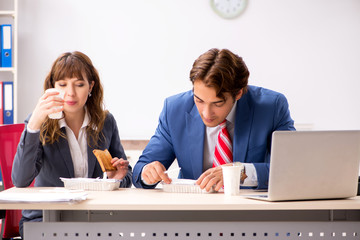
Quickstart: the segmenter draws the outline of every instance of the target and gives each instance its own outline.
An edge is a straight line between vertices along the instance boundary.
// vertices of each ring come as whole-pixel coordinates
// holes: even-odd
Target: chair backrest
[[[4,189],[7,189],[13,187],[11,176],[12,166],[14,158],[20,138],[26,124],[10,124],[8,125],[0,125],[0,163],[2,176],[2,180]],[[4,224],[3,229],[2,238],[11,238],[15,237],[20,236],[19,231],[19,222],[21,218],[21,210],[6,210],[5,221],[1,222]]]
[[[5,190],[14,186],[11,179],[11,174],[12,166],[15,154],[16,154],[17,148],[20,138],[26,124],[18,124],[0,125],[0,162],[3,184]]]

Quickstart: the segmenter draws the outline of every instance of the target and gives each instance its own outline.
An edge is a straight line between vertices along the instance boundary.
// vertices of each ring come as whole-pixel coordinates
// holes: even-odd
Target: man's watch
[[[245,166],[242,164],[241,172],[240,179],[240,184],[244,184],[244,180],[248,177],[246,174]]]

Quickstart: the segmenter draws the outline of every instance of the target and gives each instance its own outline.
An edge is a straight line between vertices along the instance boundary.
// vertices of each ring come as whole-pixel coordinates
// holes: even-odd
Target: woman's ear
[[[94,85],[95,83],[96,82],[92,81],[91,82],[89,90],[89,93],[91,93]]]

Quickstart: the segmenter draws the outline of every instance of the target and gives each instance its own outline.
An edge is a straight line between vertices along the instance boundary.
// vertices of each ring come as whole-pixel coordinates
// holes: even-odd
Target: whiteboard
[[[134,0],[130,1],[118,0],[34,0],[30,1],[19,1],[19,57],[18,122],[22,122],[33,109],[42,92],[43,81],[53,62],[62,52],[78,50],[87,54],[92,60],[99,73],[104,86],[106,107],[113,113],[117,121],[122,139],[149,139],[154,133],[165,98],[179,92],[190,90],[192,86],[189,80],[189,73],[194,60],[202,53],[213,47],[229,49],[243,57],[250,71],[249,84],[266,87],[284,93],[288,99],[292,116],[298,126],[305,126],[315,129],[360,129],[360,96],[358,92],[360,88],[360,1],[356,0],[339,1],[335,0],[296,0],[250,1],[244,13],[238,18],[231,20],[222,19],[212,11],[208,0]]]

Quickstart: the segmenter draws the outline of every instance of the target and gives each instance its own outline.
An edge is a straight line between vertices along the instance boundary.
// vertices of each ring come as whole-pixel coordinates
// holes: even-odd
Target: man
[[[165,100],[164,107],[160,116],[158,126],[154,135],[140,157],[134,168],[133,175],[133,182],[136,187],[149,188],[154,188],[160,180],[170,184],[171,180],[165,172],[176,158],[181,169],[178,178],[195,179],[200,187],[209,191],[215,184],[215,190],[219,190],[223,185],[221,164],[232,164],[232,162],[241,162],[244,166],[241,177],[241,186],[262,189],[268,188],[271,139],[272,133],[277,130],[295,130],[290,114],[285,96],[279,93],[266,89],[248,85],[249,72],[242,58],[226,49],[211,49],[199,57],[194,63],[189,76],[193,84],[193,90],[170,97]]]

